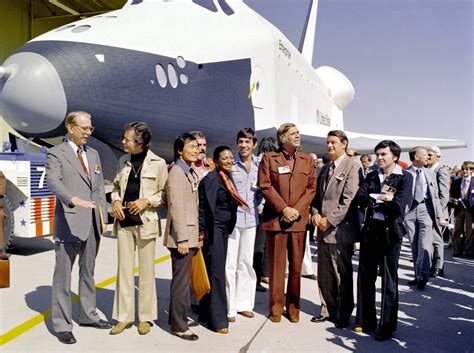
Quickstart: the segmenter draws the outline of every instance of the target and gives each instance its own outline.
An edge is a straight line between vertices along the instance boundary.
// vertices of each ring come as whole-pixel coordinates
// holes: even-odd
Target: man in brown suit
[[[333,130],[328,133],[326,143],[331,162],[324,166],[319,174],[317,192],[313,205],[313,224],[318,227],[318,282],[321,304],[321,314],[312,318],[312,322],[322,322],[327,319],[335,323],[336,328],[347,328],[354,307],[353,286],[353,273],[351,260],[353,253],[353,244],[356,240],[357,228],[357,215],[355,206],[352,202],[359,188],[359,164],[346,153],[348,138],[342,130]]]
[[[306,227],[308,223],[309,207],[315,194],[316,186],[314,162],[311,157],[299,151],[301,143],[298,127],[291,123],[285,123],[278,128],[277,135],[279,149],[275,152],[268,152],[263,155],[259,171],[259,185],[266,201],[262,217],[261,226],[266,232],[266,245],[269,262],[269,308],[270,320],[274,322],[280,322],[283,310],[286,258],[286,253],[288,248],[289,275],[288,279],[286,300],[285,304],[289,320],[294,323],[299,322],[300,302],[300,282]]]

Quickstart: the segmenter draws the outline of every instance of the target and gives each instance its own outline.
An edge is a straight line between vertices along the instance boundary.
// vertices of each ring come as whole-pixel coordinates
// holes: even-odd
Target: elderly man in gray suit
[[[339,129],[328,132],[326,143],[331,162],[322,168],[317,181],[317,192],[313,202],[313,224],[318,227],[318,283],[321,302],[321,311],[319,316],[312,317],[311,321],[315,322],[332,321],[338,329],[347,327],[354,307],[352,258],[353,252],[353,245],[356,240],[357,228],[357,216],[356,207],[353,201],[359,187],[359,173],[360,165],[346,154],[348,139],[345,133]]]
[[[91,124],[91,115],[85,112],[78,111],[69,113],[65,120],[67,132],[66,141],[48,150],[46,168],[48,187],[56,196],[54,223],[55,254],[56,258],[52,289],[52,314],[53,328],[59,341],[66,344],[76,343],[76,339],[72,333],[72,309],[70,289],[71,285],[71,270],[77,256],[79,256],[79,325],[104,329],[110,329],[112,325],[99,317],[96,311],[96,292],[94,278],[95,257],[98,251],[100,234],[106,231],[102,213],[105,209],[105,203],[104,182],[100,160],[97,151],[85,145],[94,128]]]
[[[438,186],[438,194],[442,211],[442,214],[445,219],[449,218],[448,211],[448,207],[450,188],[450,174],[448,168],[441,165],[439,161],[441,157],[441,150],[436,146],[427,147],[428,157],[428,167],[435,173],[437,186]],[[439,276],[444,277],[444,243],[442,231],[439,227],[436,227],[433,236],[433,256],[430,276],[435,277]]]
[[[412,163],[406,170],[413,175],[413,200],[412,204],[407,206],[404,223],[411,245],[412,254],[414,265],[415,278],[407,283],[410,285],[417,285],[418,289],[423,290],[428,282],[429,273],[431,265],[431,261],[433,250],[433,233],[439,226],[439,222],[443,223],[442,211],[439,199],[438,188],[435,175],[431,169],[425,168],[428,164],[428,153],[425,147],[417,146],[409,151],[409,156]]]

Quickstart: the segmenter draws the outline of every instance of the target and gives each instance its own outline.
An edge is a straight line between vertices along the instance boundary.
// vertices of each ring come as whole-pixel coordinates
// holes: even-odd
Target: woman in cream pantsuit
[[[122,333],[125,328],[131,327],[135,319],[134,302],[134,283],[135,249],[138,248],[139,273],[138,315],[139,322],[138,332],[143,335],[150,331],[150,322],[157,319],[157,302],[154,267],[155,243],[160,229],[157,209],[161,204],[163,192],[168,174],[165,161],[149,150],[151,138],[150,130],[146,124],[141,122],[134,122],[126,124],[123,142],[124,150],[129,153],[121,157],[118,163],[118,171],[114,181],[114,189],[112,195],[112,210],[115,218],[113,233],[117,235],[118,241],[118,259],[117,282],[113,308],[113,318],[119,322],[109,331],[112,335]]]

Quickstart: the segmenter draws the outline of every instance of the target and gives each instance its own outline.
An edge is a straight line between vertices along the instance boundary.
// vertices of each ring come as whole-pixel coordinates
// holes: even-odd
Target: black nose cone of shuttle
[[[11,55],[3,64],[4,74],[0,81],[0,114],[17,131],[34,136],[46,136],[61,125],[67,112],[67,102],[65,92],[60,77],[51,62],[40,54],[29,52],[21,52]]]

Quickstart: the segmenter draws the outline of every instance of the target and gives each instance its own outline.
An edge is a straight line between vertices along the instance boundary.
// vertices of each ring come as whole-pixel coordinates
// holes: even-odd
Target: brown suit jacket
[[[166,185],[166,197],[168,208],[167,222],[165,230],[164,245],[169,248],[177,248],[178,242],[188,240],[187,244],[189,248],[197,247],[198,243],[199,230],[198,209],[199,198],[198,194],[197,181],[193,180],[191,176],[186,174],[180,166],[175,164],[171,169],[169,175]]]
[[[318,232],[318,240],[334,244],[345,244],[355,242],[358,229],[356,206],[353,202],[359,188],[359,172],[360,166],[356,161],[352,161],[349,157],[345,156],[334,172],[330,180],[326,183],[327,176],[329,169],[330,163],[327,163],[322,169],[319,175],[317,193],[313,205],[321,215],[326,217],[331,225],[325,232]]]
[[[311,157],[301,152],[296,152],[294,170],[287,173],[282,173],[282,167],[289,166],[281,150],[276,152],[268,152],[263,155],[259,170],[259,185],[266,201],[263,212],[261,226],[263,230],[293,232],[301,232],[305,231],[308,224],[309,206],[310,206],[316,191],[316,184],[314,163]],[[295,208],[299,211],[300,216],[296,221],[288,223],[281,221],[282,211],[287,206]]]

